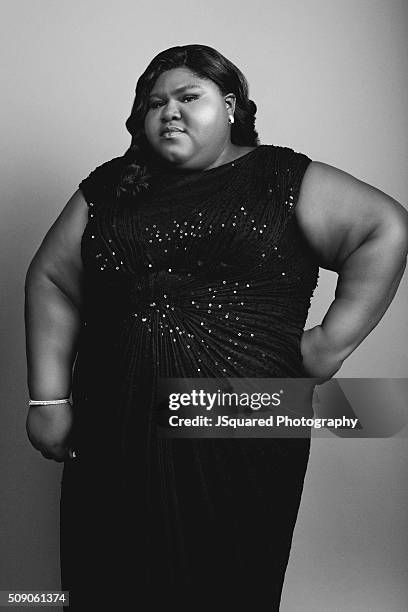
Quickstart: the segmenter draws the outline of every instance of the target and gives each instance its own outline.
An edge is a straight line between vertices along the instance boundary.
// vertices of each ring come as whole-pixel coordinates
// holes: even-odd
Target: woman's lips
[[[185,133],[181,131],[166,131],[161,134],[161,137],[165,138],[169,138],[183,134]]]

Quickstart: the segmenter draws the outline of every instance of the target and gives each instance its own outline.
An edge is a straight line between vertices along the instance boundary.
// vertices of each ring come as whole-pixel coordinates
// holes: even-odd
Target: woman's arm
[[[339,274],[335,297],[321,324],[304,332],[301,343],[304,368],[309,375],[323,382],[337,372],[344,361],[379,322],[393,299],[405,269],[408,247],[408,215],[400,204],[382,192],[337,169],[313,161],[305,175],[297,208],[297,218],[307,240],[318,257],[320,266],[335,271]]]
[[[31,399],[46,400],[59,399],[69,397],[71,392],[72,367],[76,356],[81,319],[82,291],[82,267],[80,249],[81,239],[87,220],[87,205],[82,195],[78,190],[73,196],[48,232],[30,264],[25,280],[25,314],[28,388]],[[72,407],[68,404],[30,407],[26,422],[28,436],[33,445],[49,458],[63,460],[68,449],[65,447],[72,427]]]
[[[26,337],[27,371],[27,380],[30,398],[46,400],[68,398],[71,392],[71,369],[73,365],[76,353],[76,347],[80,326],[80,311],[58,285],[41,273],[32,272],[26,277],[25,290],[25,315]]]

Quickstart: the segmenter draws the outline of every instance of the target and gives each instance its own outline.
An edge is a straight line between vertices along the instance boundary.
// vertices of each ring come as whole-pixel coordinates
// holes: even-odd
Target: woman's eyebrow
[[[177,88],[172,92],[173,94],[181,92],[187,90],[187,89],[198,88],[202,89],[201,85],[197,83],[188,83],[190,84],[183,85]],[[155,97],[153,96],[163,97],[164,94],[163,94],[159,93],[151,93],[149,97]]]

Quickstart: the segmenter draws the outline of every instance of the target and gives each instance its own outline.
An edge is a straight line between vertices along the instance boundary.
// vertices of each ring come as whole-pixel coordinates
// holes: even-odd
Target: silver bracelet
[[[52,400],[35,400],[29,399],[29,406],[34,405],[46,405],[55,404],[70,403],[70,398],[64,398],[66,399]]]

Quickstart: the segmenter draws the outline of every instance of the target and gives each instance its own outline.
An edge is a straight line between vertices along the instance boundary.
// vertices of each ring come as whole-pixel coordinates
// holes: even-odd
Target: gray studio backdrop
[[[1,173],[2,196],[0,229],[2,333],[1,370],[1,424],[0,589],[58,589],[59,581],[58,504],[62,465],[45,459],[29,445],[25,432],[27,401],[23,322],[24,278],[27,267],[42,238],[80,182],[97,165],[124,152],[130,140],[123,124],[129,113],[137,78],[156,53],[175,44],[201,43],[215,47],[237,64],[249,80],[251,97],[258,105],[257,126],[262,143],[286,146],[340,168],[381,189],[402,203],[408,203],[407,160],[408,56],[407,3],[402,0],[255,0],[249,3],[168,1],[92,0],[73,3],[66,0],[2,0],[1,44],[3,94]],[[282,600],[282,611],[329,612],[403,612],[408,606],[407,545],[407,438],[346,440],[333,437],[313,440],[311,457]],[[377,328],[344,364],[339,377],[407,377],[407,273],[391,306]],[[336,275],[322,270],[307,325],[318,324],[333,297]]]

